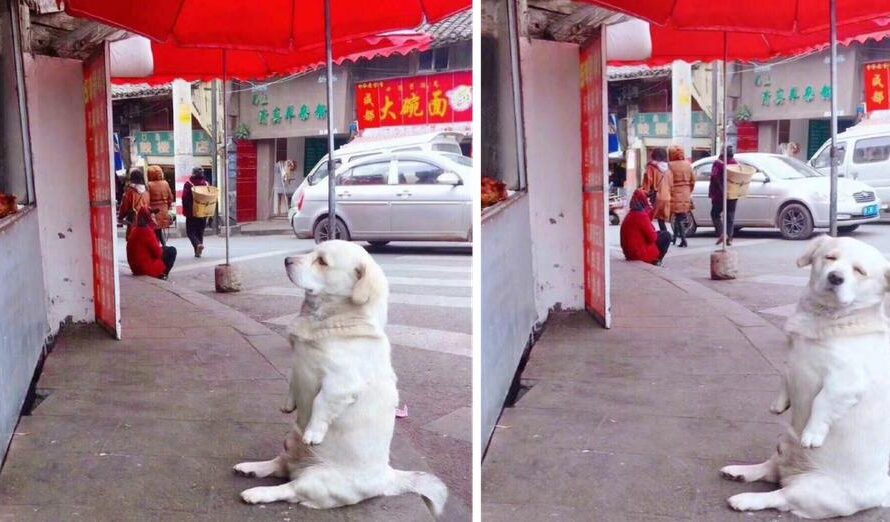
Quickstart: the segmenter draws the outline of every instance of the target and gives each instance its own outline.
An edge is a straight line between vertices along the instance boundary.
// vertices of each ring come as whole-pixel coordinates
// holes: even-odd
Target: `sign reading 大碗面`
[[[824,52],[784,63],[761,66],[742,65],[740,106],[747,106],[751,111],[751,121],[822,118],[828,117],[831,97],[830,72],[827,56]],[[841,49],[838,53],[837,98],[839,115],[855,115],[860,90],[856,88],[860,75],[856,68],[856,55],[854,50]]]
[[[325,71],[321,70],[286,81],[271,82],[254,89],[246,88],[239,93],[240,115],[237,126],[244,123],[250,130],[250,139],[265,139],[318,136],[326,134],[328,109],[326,94]],[[346,70],[335,67],[333,85],[334,109],[332,113],[335,134],[344,134],[348,132],[349,124],[352,120],[353,108],[348,96],[349,79]]]
[[[472,121],[472,71],[461,71],[360,83],[356,87],[356,104],[358,125],[361,130],[382,127],[444,125]]]

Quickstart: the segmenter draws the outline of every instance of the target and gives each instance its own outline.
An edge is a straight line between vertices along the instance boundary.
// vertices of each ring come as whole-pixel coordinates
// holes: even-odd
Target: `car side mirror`
[[[761,182],[761,183],[765,184],[770,182],[770,178],[764,172],[760,171],[757,171],[752,178],[752,180]]]
[[[454,186],[463,184],[460,178],[456,173],[450,172],[446,172],[437,176],[437,183],[440,184],[450,185]]]

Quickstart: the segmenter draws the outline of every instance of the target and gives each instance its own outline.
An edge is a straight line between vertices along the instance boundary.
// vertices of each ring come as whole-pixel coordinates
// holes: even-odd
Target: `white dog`
[[[803,518],[825,518],[850,515],[862,510],[890,505],[890,348],[887,322],[883,312],[883,301],[890,285],[890,264],[875,248],[854,239],[822,236],[813,241],[798,262],[799,267],[812,265],[808,288],[786,326],[791,345],[783,388],[770,409],[777,415],[791,408],[791,429],[780,440],[776,453],[767,461],[758,465],[727,466],[721,470],[724,477],[748,482],[761,480],[781,484],[782,488],[771,492],[738,494],[728,499],[730,506],[738,511],[773,509],[791,512]]]
[[[381,269],[363,247],[343,241],[327,241],[310,254],[286,258],[285,264],[289,280],[307,292],[301,314],[289,330],[289,338],[295,352],[286,411],[297,411],[294,428],[285,441],[284,451],[270,461],[241,463],[233,467],[236,473],[254,477],[288,477],[291,481],[280,486],[250,488],[242,493],[242,500],[251,504],[284,501],[299,503],[309,508],[324,509],[354,504],[373,497],[413,492],[421,495],[435,516],[440,514],[447,497],[447,488],[441,480],[429,473],[400,471],[389,467],[389,453],[398,402],[395,374],[391,364],[389,343],[384,331],[387,315],[388,282]]]

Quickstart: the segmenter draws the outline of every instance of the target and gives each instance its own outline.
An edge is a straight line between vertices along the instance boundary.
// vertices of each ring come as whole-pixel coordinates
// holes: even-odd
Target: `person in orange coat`
[[[650,203],[654,206],[653,218],[658,220],[659,229],[666,232],[667,228],[665,222],[671,219],[670,207],[671,175],[664,149],[656,148],[651,151],[651,160],[647,165],[641,189],[648,195]]]
[[[668,152],[669,162],[669,168],[671,172],[671,192],[670,209],[673,220],[672,225],[674,232],[673,242],[676,243],[677,239],[680,239],[679,247],[683,248],[687,247],[686,228],[690,213],[693,209],[692,194],[695,184],[695,176],[690,162],[686,159],[683,148],[678,145],[670,147]]]
[[[155,218],[158,226],[155,231],[158,238],[162,245],[166,244],[162,233],[162,229],[169,228],[171,221],[169,212],[175,198],[169,184],[164,178],[164,173],[160,166],[154,165],[148,166],[148,190],[150,201],[150,207],[155,213]]]
[[[130,170],[130,176],[129,184],[123,196],[118,213],[118,219],[126,224],[126,234],[125,236],[128,240],[137,214],[143,207],[147,208],[150,204],[150,197],[146,188],[142,171],[139,168]]]
[[[630,203],[630,211],[621,223],[620,234],[621,247],[626,259],[630,261],[641,261],[652,264],[660,265],[668,250],[671,240],[671,235],[666,231],[657,232],[652,224],[654,210],[651,206],[647,195],[642,189],[636,189],[633,194]]]
[[[171,246],[162,246],[155,234],[156,224],[153,211],[146,206],[138,211],[135,225],[131,230],[126,249],[127,261],[134,276],[144,275],[162,279],[166,279],[175,262],[177,250]]]

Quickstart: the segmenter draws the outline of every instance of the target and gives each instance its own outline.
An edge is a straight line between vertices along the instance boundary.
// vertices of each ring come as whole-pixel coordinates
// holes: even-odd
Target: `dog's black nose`
[[[833,271],[828,274],[827,278],[830,284],[834,286],[838,286],[844,283],[844,278],[839,272]]]

